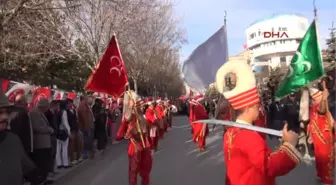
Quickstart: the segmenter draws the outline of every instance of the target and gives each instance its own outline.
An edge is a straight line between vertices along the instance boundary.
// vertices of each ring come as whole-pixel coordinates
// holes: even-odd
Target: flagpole
[[[315,4],[316,0],[313,0],[313,4],[314,10],[313,8],[314,13],[314,17],[315,25],[316,34],[318,46],[319,49],[321,50],[320,37],[318,26],[317,10],[316,3]],[[320,54],[320,58],[322,59],[322,64],[321,64],[324,69],[323,59],[321,51],[318,53]],[[323,78],[325,75],[322,77]]]
[[[224,13],[224,26],[226,26],[226,21],[227,13],[228,12],[224,11],[225,15]]]
[[[313,0],[314,14],[314,18],[316,21],[317,17],[317,10],[315,0]]]
[[[227,11],[224,11],[224,33],[222,34],[226,34],[224,36],[226,39],[226,48],[227,58],[225,60],[227,61],[224,61],[224,63],[228,61],[229,57],[228,45],[227,34],[227,24],[226,26],[227,18]]]

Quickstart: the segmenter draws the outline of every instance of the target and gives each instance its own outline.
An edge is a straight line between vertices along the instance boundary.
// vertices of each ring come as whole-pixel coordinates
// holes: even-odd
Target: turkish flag
[[[51,94],[51,90],[48,88],[43,87],[40,87],[36,88],[33,94],[33,96],[29,107],[32,108],[36,106],[40,99],[49,99],[49,98]]]
[[[122,95],[125,91],[125,87],[128,83],[128,78],[127,73],[117,42],[115,35],[113,35],[108,47],[104,54],[102,58],[89,78],[85,87],[86,90],[90,90],[95,92],[99,92],[107,94],[117,98]]]
[[[68,98],[74,100],[76,98],[77,94],[74,92],[68,92],[67,97]]]
[[[1,91],[5,93],[9,85],[10,81],[6,79],[1,79],[0,77],[0,85],[1,83],[0,89],[0,93]]]
[[[65,92],[59,91],[56,90],[54,93],[53,98],[53,100],[62,100],[64,93]]]
[[[8,99],[10,102],[14,102],[16,97],[17,96],[21,94],[22,95],[27,95],[32,88],[33,87],[28,84],[17,83],[6,92],[6,97],[7,95]]]
[[[247,44],[244,44],[243,47],[246,51],[248,49]]]

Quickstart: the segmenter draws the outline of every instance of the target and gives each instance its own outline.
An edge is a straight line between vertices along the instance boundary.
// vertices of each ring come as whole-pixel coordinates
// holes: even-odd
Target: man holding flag
[[[310,95],[313,99],[313,104],[309,111],[309,116],[308,133],[311,137],[310,141],[313,142],[316,159],[316,165],[317,175],[324,185],[329,185],[334,184],[334,173],[335,167],[334,163],[335,159],[335,139],[333,131],[334,121],[328,109],[328,101],[327,103],[328,93],[325,81],[322,81],[321,91],[310,87]],[[306,86],[311,86],[312,83],[322,78],[325,74],[321,52],[319,44],[319,40],[316,18],[309,27],[300,44],[295,55],[290,64],[288,73],[280,85],[275,97],[282,98],[293,92],[295,92]]]
[[[124,100],[124,105],[126,110],[123,111],[122,125],[119,128],[117,136],[118,138],[123,137],[129,139],[128,158],[129,156],[129,185],[137,185],[137,176],[139,172],[142,177],[142,185],[149,185],[149,179],[152,163],[152,157],[149,148],[149,144],[150,144],[145,132],[148,125],[142,124],[144,120],[139,120],[139,118],[143,118],[139,114],[139,107],[135,105],[136,103],[136,97],[132,91],[125,91],[128,84],[128,78],[124,62],[121,55],[115,34],[113,35],[108,47],[102,58],[89,78],[85,87],[86,90],[90,90],[96,92],[104,93],[112,96],[116,99],[120,97],[124,93],[128,99]]]

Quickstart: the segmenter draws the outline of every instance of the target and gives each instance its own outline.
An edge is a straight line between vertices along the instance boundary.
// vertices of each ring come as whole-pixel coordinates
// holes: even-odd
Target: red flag
[[[68,92],[67,97],[68,98],[74,100],[76,98],[77,94],[74,92]]]
[[[45,98],[45,99],[49,99],[49,98],[51,94],[51,90],[48,88],[42,87],[38,87],[40,88],[36,88],[33,94],[32,100],[30,104],[30,108],[32,108],[36,106],[40,99]]]
[[[247,44],[244,44],[243,47],[246,51],[248,49]]]
[[[0,79],[0,85],[1,83],[0,90],[0,91],[5,92],[6,92],[7,89],[10,82],[9,80],[5,79]]]
[[[86,90],[90,90],[95,92],[99,92],[107,94],[117,98],[122,95],[125,91],[125,87],[128,83],[128,78],[125,66],[118,46],[117,41],[115,36],[113,36],[106,51],[101,60],[96,67],[95,71],[90,76],[85,87]]]

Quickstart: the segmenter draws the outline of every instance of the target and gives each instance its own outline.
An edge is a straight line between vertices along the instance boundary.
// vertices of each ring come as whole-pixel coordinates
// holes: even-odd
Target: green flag
[[[316,25],[316,21],[314,20],[305,34],[297,50],[295,55],[292,59],[290,64],[288,67],[288,71],[285,77],[280,84],[280,85],[275,94],[276,98],[282,98],[290,93],[298,91],[301,87],[305,86],[309,83],[316,80],[325,75],[321,53],[318,38],[317,28]]]

